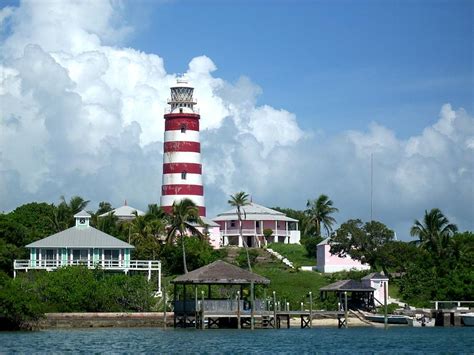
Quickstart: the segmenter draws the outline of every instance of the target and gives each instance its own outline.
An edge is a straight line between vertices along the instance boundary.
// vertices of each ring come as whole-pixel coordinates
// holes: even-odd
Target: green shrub
[[[248,267],[247,256],[246,252],[244,248],[243,248],[239,250],[239,253],[236,259],[236,261],[239,267],[246,268]],[[250,265],[253,266],[256,264],[256,260],[259,254],[259,252],[255,249],[248,249]]]
[[[311,258],[316,258],[317,250],[317,246],[323,239],[322,237],[316,236],[307,237],[309,236],[303,236],[301,239],[301,244],[305,247],[307,256]]]

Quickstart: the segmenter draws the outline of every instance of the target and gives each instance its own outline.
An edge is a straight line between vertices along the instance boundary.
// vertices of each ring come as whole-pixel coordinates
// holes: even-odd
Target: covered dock
[[[271,281],[259,275],[220,260],[210,264],[180,276],[171,281],[174,285],[174,327],[199,327],[203,328],[206,323],[209,329],[213,326],[241,328],[243,326],[249,326],[253,328],[255,319],[259,319],[264,324],[273,313],[267,311],[264,300],[255,299],[255,285],[268,285]],[[249,295],[244,298],[244,287],[249,290]],[[221,286],[220,291],[216,290],[214,286]]]

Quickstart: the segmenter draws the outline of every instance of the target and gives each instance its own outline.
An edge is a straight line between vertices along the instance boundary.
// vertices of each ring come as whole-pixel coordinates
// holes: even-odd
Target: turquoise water
[[[393,327],[386,330],[367,327],[345,329],[327,328],[263,330],[183,330],[148,328],[63,330],[51,330],[35,332],[10,332],[0,333],[0,353],[17,352],[25,353],[40,352],[44,353],[57,352],[68,352],[157,353],[217,353],[221,354],[250,353],[264,353],[268,354],[281,353],[391,353],[395,354],[406,353],[474,353],[474,328],[463,327],[455,328],[423,328]]]

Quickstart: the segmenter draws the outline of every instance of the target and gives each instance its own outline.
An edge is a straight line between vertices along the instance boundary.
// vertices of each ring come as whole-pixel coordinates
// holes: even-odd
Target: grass
[[[309,301],[308,295],[311,290],[313,298],[313,309],[319,309],[327,306],[319,301],[319,288],[329,284],[329,280],[318,272],[290,271],[280,264],[265,263],[267,264],[258,264],[253,267],[253,271],[258,274],[270,279],[270,285],[266,288],[266,292],[260,291],[260,296],[265,296],[261,293],[266,293],[267,298],[271,298],[274,290],[277,298],[280,302],[289,302],[291,309],[300,309],[301,301],[307,309]]]
[[[294,244],[272,243],[267,246],[270,248],[284,256],[294,264],[301,266],[312,266],[316,265],[316,258],[310,257],[308,256],[304,245]]]

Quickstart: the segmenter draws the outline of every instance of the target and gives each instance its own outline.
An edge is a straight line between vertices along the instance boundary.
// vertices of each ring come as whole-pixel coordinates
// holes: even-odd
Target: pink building
[[[249,205],[242,207],[242,227],[243,237],[246,243],[250,247],[262,246],[274,242],[293,244],[298,244],[300,240],[300,232],[298,229],[298,220],[288,217],[283,213],[257,204],[252,202]],[[220,232],[222,236],[221,244],[224,246],[231,245],[243,246],[243,240],[240,239],[238,217],[235,208],[220,214],[212,220],[220,225]],[[272,235],[266,239],[263,233],[264,229],[272,229]]]
[[[366,270],[370,269],[370,266],[361,263],[360,261],[352,259],[350,256],[342,257],[337,256],[330,253],[330,238],[327,238],[321,242],[317,246],[317,269],[321,272],[325,273],[329,273],[343,271],[348,271],[352,269],[361,270]]]
[[[375,305],[376,306],[384,305],[384,291],[384,287],[386,287],[387,297],[388,299],[388,286],[389,278],[381,273],[375,272],[368,275],[362,278],[362,283],[366,286],[371,287],[375,289],[374,293]]]

